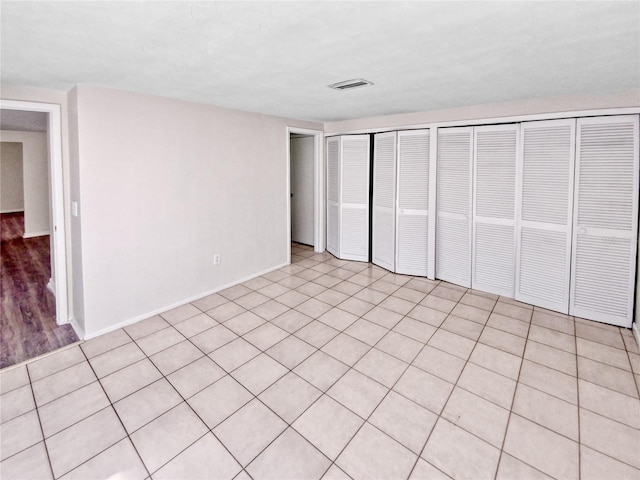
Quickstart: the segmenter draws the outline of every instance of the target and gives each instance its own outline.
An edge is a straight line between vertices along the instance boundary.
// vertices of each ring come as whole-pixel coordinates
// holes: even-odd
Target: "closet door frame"
[[[397,239],[397,214],[396,214],[398,198],[398,131],[374,134],[374,152],[373,175],[373,200],[370,207],[372,210],[372,223],[371,227],[372,243],[372,263],[395,273],[397,262],[397,250],[398,246]],[[393,203],[392,207],[384,207],[376,205],[376,201],[378,192],[377,185],[377,176],[379,165],[378,156],[379,152],[377,142],[378,138],[393,138],[393,193],[392,197]],[[391,236],[393,244],[390,262],[376,256],[379,251],[376,240],[376,230],[378,223],[378,217],[380,208],[393,216],[392,224],[393,232],[391,232]]]
[[[574,189],[576,170],[576,156],[577,122],[576,117],[567,119],[547,120],[520,123],[520,135],[519,150],[517,160],[519,165],[517,170],[516,187],[516,206],[517,210],[516,219],[516,232],[515,299],[519,301],[551,310],[567,314],[569,310],[569,295],[571,283],[572,261]],[[525,130],[529,124],[532,128],[549,126],[566,125],[572,127],[570,147],[570,159],[567,201],[567,224],[564,225],[523,220],[522,216],[523,204],[522,198],[524,186],[524,166]],[[519,293],[520,288],[522,228],[532,228],[564,233],[566,237],[566,261],[564,277],[565,285],[563,296],[565,300],[562,304],[552,301]]]
[[[326,211],[327,211],[326,230],[327,234],[326,247],[327,251],[340,259],[341,253],[341,200],[342,154],[342,136],[335,136],[333,137],[328,137],[326,146],[327,158],[326,176],[327,180],[326,189],[327,206]],[[337,167],[338,173],[337,177],[338,185],[337,199],[332,202],[330,193],[331,189],[330,161],[329,156],[331,151],[330,144],[335,141],[338,145],[338,150]],[[337,218],[337,245],[332,244],[330,240],[330,236],[333,232],[330,217],[331,207],[335,207]]]

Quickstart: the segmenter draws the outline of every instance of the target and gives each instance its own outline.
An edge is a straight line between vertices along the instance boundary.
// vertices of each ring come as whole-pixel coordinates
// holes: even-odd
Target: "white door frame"
[[[0,109],[7,109],[48,113],[48,152],[50,195],[52,218],[50,219],[51,225],[51,234],[53,239],[54,277],[56,304],[56,322],[60,325],[69,323],[68,306],[65,217],[61,129],[61,105],[0,99]]]
[[[286,202],[287,208],[287,249],[288,253],[287,262],[290,263],[291,259],[291,201],[290,196],[291,192],[290,165],[291,160],[290,149],[290,134],[300,134],[314,136],[314,248],[315,252],[322,253],[325,249],[325,217],[324,213],[325,197],[324,156],[324,132],[320,130],[316,130],[293,127],[286,127],[286,163],[287,187],[286,192],[287,198]]]

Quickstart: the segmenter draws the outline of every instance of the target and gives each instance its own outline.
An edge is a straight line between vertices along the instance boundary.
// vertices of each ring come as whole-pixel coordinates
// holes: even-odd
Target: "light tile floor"
[[[640,478],[640,353],[630,331],[574,318],[437,281],[392,274],[369,264],[342,261],[294,244],[290,266],[31,363],[1,371],[0,476],[4,479],[79,479],[316,478],[339,479],[347,478],[600,479]]]

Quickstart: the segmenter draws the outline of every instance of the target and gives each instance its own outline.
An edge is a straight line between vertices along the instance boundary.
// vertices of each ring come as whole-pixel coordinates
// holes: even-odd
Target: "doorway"
[[[291,241],[313,246],[315,251],[321,253],[325,248],[325,223],[324,208],[325,188],[323,150],[324,135],[322,131],[292,127],[287,127],[286,132],[287,172],[287,239],[288,261],[291,257]]]
[[[63,197],[60,106],[28,102],[0,100],[0,138],[2,142],[2,173],[7,173],[7,164],[12,177],[13,197],[8,199],[3,195],[0,200],[2,237],[2,354],[0,360],[1,368],[41,355],[75,342],[78,338],[68,319],[67,278]],[[18,186],[18,170],[12,167],[19,163],[22,168],[22,188]],[[3,185],[8,179],[0,179]],[[23,196],[19,202],[19,192]]]

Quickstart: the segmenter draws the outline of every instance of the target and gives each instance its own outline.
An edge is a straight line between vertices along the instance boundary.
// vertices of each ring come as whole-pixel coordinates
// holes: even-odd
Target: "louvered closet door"
[[[398,173],[396,259],[396,273],[420,276],[428,276],[429,205],[430,131],[426,130],[398,132]]]
[[[570,314],[629,328],[632,322],[637,242],[639,153],[638,146],[638,115],[578,119],[575,198],[574,202],[572,271],[570,301]]]
[[[474,170],[474,201],[472,267],[472,288],[513,298],[514,294],[515,266],[515,192],[519,126],[514,125],[475,127]]]
[[[368,261],[369,257],[369,135],[342,136],[342,165],[341,188],[341,207],[340,211],[341,223],[341,251],[340,258],[349,260]]]
[[[341,137],[331,137],[327,139],[327,250],[338,258],[340,255],[340,187],[341,167],[340,163],[341,151]]]
[[[395,271],[395,220],[396,198],[396,131],[374,135],[374,162],[373,189],[372,262],[391,271]]]
[[[575,119],[522,123],[521,128],[521,150],[518,188],[519,210],[517,228],[516,292],[514,297],[520,301],[563,313],[568,314],[571,256],[574,165],[575,159]]]
[[[471,287],[471,178],[473,151],[473,127],[461,128],[438,128],[437,179],[437,213],[436,236],[436,278],[467,287]]]

